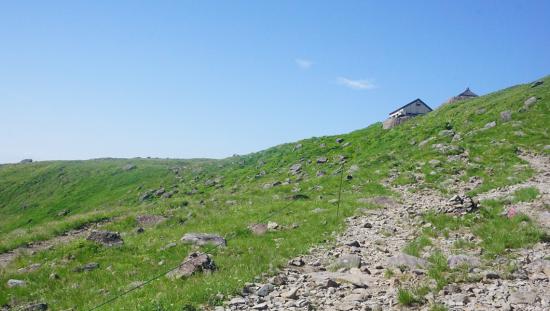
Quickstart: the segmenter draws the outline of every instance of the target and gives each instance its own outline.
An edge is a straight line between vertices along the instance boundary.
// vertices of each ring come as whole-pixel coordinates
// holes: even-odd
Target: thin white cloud
[[[363,80],[365,79],[354,80],[342,77],[339,77],[337,80],[339,84],[346,86],[353,89],[360,90],[370,90],[376,88],[376,85],[371,81],[373,80]]]
[[[295,59],[295,61],[296,65],[302,69],[310,69],[308,68],[312,67],[313,63],[311,60],[305,59]]]

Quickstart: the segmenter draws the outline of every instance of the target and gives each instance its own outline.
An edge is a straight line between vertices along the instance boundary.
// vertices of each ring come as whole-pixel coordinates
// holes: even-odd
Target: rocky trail
[[[403,253],[403,248],[420,235],[422,229],[433,225],[424,221],[422,215],[429,211],[440,213],[462,214],[474,211],[476,200],[463,197],[464,189],[456,189],[461,195],[450,200],[431,190],[414,190],[401,187],[393,189],[401,194],[402,202],[380,199],[385,205],[383,209],[365,210],[362,215],[348,218],[346,231],[338,237],[334,243],[311,249],[307,255],[291,260],[279,274],[262,283],[248,283],[244,288],[242,294],[226,301],[223,306],[216,307],[215,311],[230,310],[434,310],[434,305],[446,308],[440,310],[524,310],[537,311],[550,310],[550,249],[547,244],[541,242],[528,249],[517,249],[493,261],[484,260],[480,247],[456,250],[453,246],[458,239],[474,243],[479,241],[466,227],[445,237],[432,238],[431,245],[424,248],[419,258]],[[550,161],[544,156],[522,155],[537,172],[535,176],[524,183],[480,194],[479,199],[498,198],[509,195],[518,189],[526,187],[537,187],[541,194],[534,202],[515,204],[518,211],[532,217],[548,230],[546,218],[550,182]],[[465,273],[469,281],[448,284],[435,293],[429,291],[421,294],[421,303],[414,303],[407,307],[400,305],[398,299],[400,288],[417,289],[436,286],[431,267],[435,264],[426,259],[438,249],[446,260],[445,264],[453,269],[467,263],[470,268]],[[515,266],[513,270],[505,270],[511,265]]]
[[[537,156],[529,153],[525,153],[519,156],[527,162],[536,173],[532,178],[525,182],[497,189],[492,190],[478,196],[479,200],[489,199],[504,198],[511,197],[516,190],[532,187],[537,188],[540,194],[540,198],[532,202],[521,202],[513,206],[516,211],[527,215],[547,231],[550,230],[550,159],[542,156]]]

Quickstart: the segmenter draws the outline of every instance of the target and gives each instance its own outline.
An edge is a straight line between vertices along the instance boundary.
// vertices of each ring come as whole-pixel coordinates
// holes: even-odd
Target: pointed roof
[[[464,91],[458,95],[456,96],[459,97],[478,97],[478,95],[472,92],[469,87]]]
[[[420,99],[418,98],[401,107],[389,113],[389,115],[391,115],[400,110],[408,106],[418,102],[422,104],[427,107],[430,111],[434,110],[430,107]]]

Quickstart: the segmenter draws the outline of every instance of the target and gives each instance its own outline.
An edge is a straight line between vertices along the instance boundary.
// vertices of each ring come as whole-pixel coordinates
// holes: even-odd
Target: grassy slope
[[[517,147],[540,152],[550,142],[547,124],[550,124],[550,79],[546,78],[544,84],[536,88],[520,85],[466,102],[442,107],[429,115],[420,117],[389,131],[384,131],[379,124],[341,136],[350,146],[336,143],[334,137],[312,138],[298,142],[303,146],[297,150],[294,144],[285,144],[257,153],[220,160],[166,160],[146,159],[52,162],[0,166],[0,210],[3,216],[0,222],[0,251],[39,239],[45,239],[87,222],[107,217],[121,216],[106,228],[124,232],[125,246],[106,250],[82,239],[30,257],[22,257],[0,274],[1,287],[10,277],[29,281],[28,287],[0,290],[0,304],[42,299],[56,309],[89,307],[124,290],[131,282],[142,281],[179,263],[192,248],[182,245],[166,250],[159,250],[168,243],[177,240],[186,232],[199,231],[233,235],[227,248],[213,251],[220,270],[211,276],[197,276],[185,281],[159,280],[115,303],[112,308],[131,310],[180,309],[182,305],[212,301],[216,293],[232,293],[257,275],[274,269],[290,257],[306,251],[310,246],[328,239],[341,228],[342,218],[365,204],[358,204],[356,198],[392,194],[380,184],[391,175],[396,176],[395,183],[402,184],[423,181],[422,185],[446,192],[452,179],[468,179],[472,176],[482,177],[483,183],[476,192],[526,180],[532,173],[516,155]],[[246,226],[282,209],[290,202],[288,197],[296,193],[306,194],[310,199],[300,200],[272,218],[281,224],[286,225],[286,229],[259,237],[252,236],[245,230]],[[346,169],[355,164],[360,168],[344,186],[344,197],[341,216],[336,218],[335,205],[328,202],[336,198],[339,181],[337,158],[340,154],[348,157]],[[169,216],[169,220],[139,235],[134,233],[136,215],[145,213]],[[431,148],[436,142],[467,149],[469,162],[447,161],[448,155]],[[141,203],[137,200],[143,191],[161,187],[180,190],[172,199],[155,199]],[[71,269],[91,261],[99,262],[102,268],[89,273],[74,273]],[[306,176],[300,181],[288,172],[288,167],[301,162]],[[440,131],[451,128],[462,135],[462,140],[451,142],[451,137],[439,136]],[[21,273],[16,270],[36,262],[45,264],[37,272]],[[290,179],[291,184],[263,190],[263,184]],[[531,109],[522,109],[524,100],[534,95],[540,99]],[[512,122],[502,122],[499,115],[504,110],[512,111]],[[476,131],[492,120],[498,122],[496,127],[483,131]],[[327,156],[329,164],[316,164],[318,156]],[[60,281],[47,280],[51,272],[61,275]],[[138,167],[128,172],[121,169],[128,162]],[[417,143],[431,137],[435,138],[421,148]],[[220,182],[212,187],[207,181],[218,177]],[[326,177],[315,177],[318,170],[326,171]],[[57,216],[62,210],[70,210],[69,216]],[[311,213],[316,208],[325,208],[325,212]],[[441,160],[440,164],[429,164],[432,159]],[[196,188],[197,194],[185,194]],[[298,224],[299,228],[291,229],[291,224]],[[257,176],[263,170],[265,175]]]

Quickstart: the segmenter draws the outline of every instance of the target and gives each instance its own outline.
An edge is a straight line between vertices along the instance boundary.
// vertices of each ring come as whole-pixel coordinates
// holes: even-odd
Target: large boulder
[[[210,273],[216,270],[216,266],[210,255],[204,253],[200,253],[194,252],[189,255],[180,265],[178,268],[168,273],[167,275],[169,278],[178,279],[184,278],[200,272],[206,273]]]
[[[87,240],[93,241],[101,244],[105,246],[118,246],[123,244],[123,240],[121,236],[118,232],[104,231],[100,231],[94,230],[88,235]]]
[[[182,242],[196,245],[201,246],[205,245],[210,244],[218,246],[226,246],[227,244],[226,240],[222,237],[218,235],[205,233],[186,233],[181,239]]]

